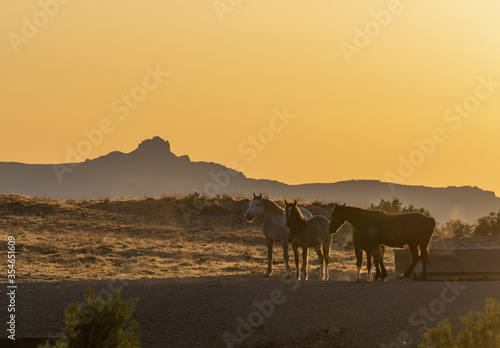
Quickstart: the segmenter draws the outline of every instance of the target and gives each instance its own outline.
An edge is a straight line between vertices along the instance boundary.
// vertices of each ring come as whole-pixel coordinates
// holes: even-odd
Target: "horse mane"
[[[274,202],[268,199],[264,198],[262,199],[264,207],[264,211],[267,211],[273,213],[277,215],[283,215],[284,213],[284,209],[282,208]]]

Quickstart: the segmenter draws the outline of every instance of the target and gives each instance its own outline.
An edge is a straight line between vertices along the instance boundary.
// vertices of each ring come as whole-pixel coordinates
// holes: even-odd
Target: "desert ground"
[[[305,347],[332,347],[417,346],[425,326],[432,326],[446,317],[456,328],[461,327],[458,317],[472,310],[481,310],[487,297],[499,298],[499,282],[439,282],[395,281],[393,253],[389,248],[384,260],[390,276],[386,282],[356,282],[356,267],[349,228],[345,225],[333,238],[331,255],[330,282],[320,282],[314,253],[310,253],[310,281],[285,280],[281,246],[275,247],[274,272],[270,280],[262,278],[266,268],[266,248],[261,230],[262,220],[247,223],[242,216],[249,203],[248,199],[222,196],[210,199],[198,196],[89,201],[85,200],[62,201],[16,195],[0,195],[0,259],[7,260],[7,236],[14,236],[16,240],[16,269],[18,292],[16,307],[18,322],[17,337],[54,337],[62,331],[64,309],[71,303],[82,302],[85,287],[89,286],[103,296],[122,286],[124,298],[140,297],[133,318],[138,321],[144,347],[246,346]],[[499,238],[458,238],[447,235],[445,231],[437,231],[430,247],[477,246],[499,246]],[[313,213],[329,216],[331,203],[312,202],[303,204]],[[0,316],[7,318],[7,301],[3,295]],[[3,329],[0,339],[8,335]]]

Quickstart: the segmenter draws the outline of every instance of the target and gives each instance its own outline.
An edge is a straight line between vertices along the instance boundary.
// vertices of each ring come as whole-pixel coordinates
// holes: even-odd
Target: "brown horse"
[[[285,201],[286,206],[285,211],[287,219],[286,224],[290,229],[289,240],[292,244],[295,258],[296,271],[296,275],[298,279],[308,280],[308,274],[307,269],[308,265],[308,247],[314,247],[318,257],[321,269],[321,280],[328,280],[329,276],[328,270],[331,238],[331,235],[328,230],[329,223],[328,219],[322,216],[314,216],[308,220],[303,216],[295,200],[294,204],[289,204]],[[299,247],[302,247],[302,267],[299,278]]]
[[[408,244],[412,257],[412,262],[402,276],[406,279],[410,277],[416,264],[421,260],[423,265],[423,278],[425,281],[426,268],[428,261],[428,245],[436,226],[435,220],[420,213],[409,213],[389,214],[382,211],[375,211],[347,206],[334,204],[329,230],[333,233],[339,229],[346,221],[353,225],[368,242],[370,248],[375,251],[374,256],[376,262],[383,262],[382,257],[377,251],[376,246],[382,244],[391,247],[402,247]]]
[[[371,269],[372,265],[372,255],[374,255],[376,272],[375,279],[385,279],[387,276],[387,272],[385,268],[383,263],[383,259],[385,251],[385,245],[378,245],[374,247],[370,244],[370,240],[361,233],[355,228],[353,226],[353,244],[356,258],[357,272],[357,281],[361,280],[360,277],[360,273],[363,262],[363,251],[365,251],[367,262],[367,267],[368,279],[369,281],[373,280]]]

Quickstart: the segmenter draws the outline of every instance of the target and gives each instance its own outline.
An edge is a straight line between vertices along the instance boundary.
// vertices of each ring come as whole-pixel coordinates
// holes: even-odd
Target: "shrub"
[[[192,207],[196,207],[196,208],[204,203],[205,199],[200,193],[196,191],[196,192],[190,194],[182,198],[181,201],[191,206]]]
[[[212,196],[205,195],[198,192],[194,192],[180,199],[181,202],[186,204],[192,208],[202,211],[210,211],[208,212],[216,211],[224,207],[234,201],[233,200],[232,197],[224,193],[222,194],[217,193],[216,195]]]
[[[470,224],[459,219],[454,219],[447,222],[444,227],[443,230],[449,232],[454,236],[459,237],[463,237],[470,236],[474,228],[474,225]]]
[[[487,216],[479,218],[474,229],[474,234],[481,236],[489,236],[500,235],[500,211],[496,212],[492,212]]]
[[[463,348],[481,347],[490,348],[500,347],[500,303],[493,299],[487,299],[485,305],[484,313],[471,311],[459,319],[466,324],[464,331],[459,332],[455,341],[452,337],[452,327],[447,319],[442,320],[436,327],[427,329],[423,336],[424,340],[419,346],[419,348],[436,348],[440,347]]]
[[[125,327],[132,314],[138,299],[131,299],[127,301],[123,301],[121,297],[121,290],[118,290],[115,297],[109,293],[107,301],[98,299],[90,288],[85,289],[85,304],[76,303],[69,306],[66,310],[64,316],[64,320],[67,326],[63,329],[64,335],[56,343],[55,348],[99,347],[114,348],[127,348],[140,347],[140,339],[141,333],[136,331],[138,325],[136,321],[132,321],[127,330]],[[51,347],[48,342],[40,348],[47,348]]]
[[[382,199],[378,205],[371,204],[369,210],[382,210],[388,213],[395,213],[414,212],[418,212],[430,217],[432,216],[429,211],[423,208],[416,208],[411,204],[408,206],[403,207],[403,203],[401,202],[399,198],[394,198],[391,200],[386,200]]]

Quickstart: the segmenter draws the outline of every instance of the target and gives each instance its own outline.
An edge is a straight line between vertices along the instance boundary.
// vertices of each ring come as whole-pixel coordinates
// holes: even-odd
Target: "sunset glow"
[[[231,164],[249,177],[272,179],[292,184],[360,179],[371,179],[426,186],[475,186],[500,193],[498,154],[500,150],[500,3],[483,0],[472,2],[447,0],[438,3],[407,1],[286,1],[258,2],[194,1],[67,1],[45,0],[0,3],[1,57],[0,162],[58,163],[99,157],[112,151],[130,152],[143,140],[157,135],[171,142],[173,153],[190,156],[191,160]]]

